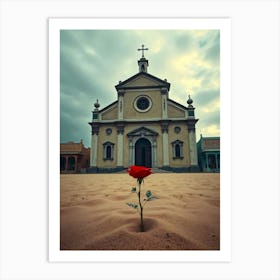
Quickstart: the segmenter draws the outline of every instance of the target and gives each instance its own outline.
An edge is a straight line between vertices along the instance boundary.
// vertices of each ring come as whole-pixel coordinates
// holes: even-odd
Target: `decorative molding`
[[[192,131],[195,132],[195,128],[196,122],[199,120],[197,119],[190,119],[188,120],[187,121],[187,128],[190,133]]]
[[[132,131],[128,133],[127,134],[128,138],[131,139],[134,137],[139,136],[143,137],[148,136],[153,136],[153,139],[155,139],[158,134],[157,132],[148,128],[144,127],[140,127],[140,128],[135,129]]]
[[[136,97],[133,103],[134,105],[135,110],[141,113],[144,113],[150,110],[153,104],[151,98],[147,95],[140,95]],[[138,100],[142,98],[146,98],[147,99],[149,103],[148,107],[144,109],[140,109],[137,105]]]
[[[96,134],[97,136],[99,133],[99,124],[97,123],[93,123],[91,124],[92,128],[92,135]]]
[[[168,94],[168,89],[166,88],[161,88],[160,92],[162,93],[160,94]]]
[[[168,130],[169,122],[161,122],[161,125],[162,133],[168,133]]]
[[[124,96],[125,90],[123,89],[121,89],[116,92],[118,92],[118,96]]]
[[[123,134],[124,132],[124,125],[125,127],[124,123],[116,123],[117,130],[117,134]]]

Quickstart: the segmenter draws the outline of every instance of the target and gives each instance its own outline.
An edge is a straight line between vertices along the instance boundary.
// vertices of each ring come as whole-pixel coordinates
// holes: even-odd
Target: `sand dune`
[[[144,218],[145,232],[140,232],[139,227],[140,219],[137,211],[127,206],[127,202],[137,202],[137,195],[130,192],[132,186],[136,186],[136,180],[127,174],[69,174],[61,175],[61,227],[60,242],[61,250],[219,250],[220,244],[220,191],[219,174],[163,173],[155,173],[144,179],[143,194],[150,189],[159,199],[147,203],[144,209]]]

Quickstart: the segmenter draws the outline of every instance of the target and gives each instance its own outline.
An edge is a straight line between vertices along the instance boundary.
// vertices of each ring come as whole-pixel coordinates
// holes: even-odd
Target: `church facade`
[[[137,165],[179,172],[195,172],[199,171],[198,164],[195,128],[197,120],[195,117],[195,109],[192,104],[193,102],[189,95],[187,102],[187,106],[180,104],[169,98],[170,83],[148,73],[148,61],[144,56],[144,46],[142,46],[142,56],[138,61],[139,70],[136,74],[115,86],[117,98],[117,100],[100,110],[100,105],[97,99],[92,112],[92,121],[88,123],[91,127],[91,144],[90,165],[89,172],[93,173],[102,172],[114,172],[122,170],[132,165]]]

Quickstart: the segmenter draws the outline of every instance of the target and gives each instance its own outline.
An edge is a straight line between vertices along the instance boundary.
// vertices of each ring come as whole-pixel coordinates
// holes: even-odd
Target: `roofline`
[[[109,107],[118,103],[118,100],[117,100],[113,102],[102,109],[97,112],[101,113],[108,109]]]
[[[177,106],[181,107],[182,109],[187,110],[187,107],[169,98],[166,100],[169,101],[173,103]]]
[[[157,77],[146,72],[140,72],[138,73],[137,73],[124,81],[115,86],[116,90],[123,88],[123,85],[128,82],[132,80],[136,77],[141,75],[145,75],[158,81],[165,84],[169,91],[170,87],[170,83]]]

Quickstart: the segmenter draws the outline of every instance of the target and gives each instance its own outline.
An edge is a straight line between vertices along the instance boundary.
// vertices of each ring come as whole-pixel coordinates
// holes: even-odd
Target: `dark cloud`
[[[196,113],[197,118],[199,118],[199,123],[200,127],[206,127],[215,124],[218,126],[219,126],[220,120],[220,111],[218,110],[210,112],[204,113],[203,112],[203,116],[201,119],[200,114],[198,110]]]
[[[209,46],[206,51],[206,53],[204,57],[205,59],[210,61],[214,63],[219,63],[220,57],[220,34],[218,31],[215,37],[211,40],[211,44]]]
[[[198,43],[200,48],[203,48],[207,43],[207,41],[205,40],[200,40]]]
[[[177,51],[183,51],[190,50],[192,47],[194,43],[194,40],[190,33],[184,33],[183,34],[177,35],[173,43],[176,44],[177,48]]]
[[[200,107],[205,107],[210,106],[212,102],[218,100],[220,96],[220,91],[217,89],[213,89],[215,90],[202,91],[196,92],[195,96],[196,104],[199,104]]]

